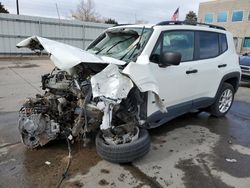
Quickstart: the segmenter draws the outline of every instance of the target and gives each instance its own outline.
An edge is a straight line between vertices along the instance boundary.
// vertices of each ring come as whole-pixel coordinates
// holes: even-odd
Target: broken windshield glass
[[[104,56],[112,57],[118,59],[126,61],[133,59],[138,56],[138,54],[142,51],[146,44],[152,32],[152,29],[140,28],[117,28],[115,29],[109,30],[104,33],[99,37],[89,46],[87,50],[92,53]]]

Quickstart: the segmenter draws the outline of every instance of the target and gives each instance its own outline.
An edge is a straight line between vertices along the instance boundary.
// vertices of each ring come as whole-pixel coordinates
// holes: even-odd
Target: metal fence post
[[[83,31],[82,41],[83,43],[83,49],[85,49],[85,37],[86,37],[85,33],[86,35],[85,30],[86,29],[84,24],[84,22],[82,26],[84,27],[82,27]]]
[[[40,18],[38,22],[39,26],[38,25],[39,29],[39,36],[43,37],[42,36],[42,24]]]

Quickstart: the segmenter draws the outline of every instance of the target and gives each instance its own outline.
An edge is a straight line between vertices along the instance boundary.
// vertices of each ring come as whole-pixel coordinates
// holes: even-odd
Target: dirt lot
[[[200,187],[204,188],[225,187],[250,188],[250,85],[243,83],[235,97],[235,101],[231,110],[225,118],[219,119],[210,116],[206,113],[202,113],[198,115],[187,114],[172,121],[167,123],[166,125],[150,131],[152,142],[150,153],[132,164],[120,165],[110,163],[103,160],[98,156],[95,150],[94,140],[85,148],[80,144],[76,143],[73,147],[73,156],[68,175],[62,185],[62,187],[156,187],[188,187],[193,188]],[[40,76],[51,71],[54,66],[47,60],[24,60],[20,61],[16,60],[2,60],[0,63],[0,187],[55,187],[59,181],[66,166],[67,162],[67,146],[65,141],[56,141],[49,144],[42,148],[32,150],[26,149],[20,141],[17,127],[18,111],[25,98],[34,96],[37,93],[41,92],[40,83]],[[51,163],[48,165],[44,164],[47,160]]]

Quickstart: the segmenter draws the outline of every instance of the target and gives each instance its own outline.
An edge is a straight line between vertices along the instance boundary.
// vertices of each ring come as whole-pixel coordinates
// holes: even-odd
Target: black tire
[[[216,97],[216,99],[214,103],[210,106],[208,112],[212,114],[213,116],[218,117],[222,117],[226,115],[226,114],[230,109],[234,100],[234,97],[235,91],[232,85],[228,83],[223,83],[222,87],[221,88]],[[223,92],[227,90],[228,89],[232,91],[232,101],[229,107],[226,111],[222,113],[219,109],[219,101],[222,96]]]
[[[116,163],[128,163],[133,161],[145,155],[149,152],[150,148],[150,144],[151,144],[149,135],[147,130],[143,129],[140,129],[139,135],[138,139],[131,143],[122,144],[118,145],[108,145],[104,140],[102,137],[102,134],[100,130],[98,134],[97,133],[96,140],[96,149],[98,154],[104,159],[111,162]]]

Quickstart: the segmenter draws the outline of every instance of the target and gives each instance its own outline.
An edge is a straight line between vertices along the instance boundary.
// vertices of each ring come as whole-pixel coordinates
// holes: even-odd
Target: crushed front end
[[[139,107],[143,102],[141,94],[131,80],[126,76],[121,73],[118,66],[113,64],[100,66],[80,64],[67,71],[63,71],[55,68],[52,73],[42,76],[42,87],[45,91],[44,95],[37,94],[35,98],[29,98],[23,105],[19,113],[20,117],[18,123],[19,129],[23,143],[27,146],[31,148],[44,145],[50,141],[56,139],[66,136],[75,140],[86,139],[86,135],[90,132],[99,129],[103,132],[103,136],[108,143],[113,144],[124,143],[129,142],[138,137],[140,117],[140,112]]]
[[[86,51],[78,48],[37,36],[30,37],[17,44],[17,48],[27,48],[37,51],[46,51],[56,68],[50,73],[42,76],[42,89],[45,91],[43,95],[37,94],[35,98],[29,98],[23,105],[19,113],[19,118],[18,125],[22,140],[25,145],[30,148],[34,148],[42,146],[55,139],[66,138],[72,142],[80,140],[85,144],[89,142],[88,135],[92,132],[99,132],[96,136],[96,145],[97,153],[103,158],[112,162],[130,162],[144,155],[149,151],[150,145],[150,140],[148,132],[139,126],[146,123],[147,115],[147,91],[151,88],[149,83],[155,83],[152,76],[144,82],[140,82],[142,74],[138,77],[128,70],[124,72],[125,68],[139,56],[146,44],[152,32],[152,28],[117,28],[106,31],[92,43]],[[128,69],[134,69],[130,65]],[[135,85],[137,81],[140,85]]]

